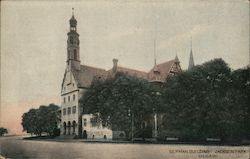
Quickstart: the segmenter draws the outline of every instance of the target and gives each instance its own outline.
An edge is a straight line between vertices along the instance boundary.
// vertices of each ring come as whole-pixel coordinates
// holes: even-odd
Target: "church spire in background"
[[[192,49],[192,36],[191,38],[191,49],[190,54],[189,63],[188,70],[192,69],[194,66],[193,52]]]
[[[156,56],[156,40],[154,38],[154,65],[156,66],[157,65]]]

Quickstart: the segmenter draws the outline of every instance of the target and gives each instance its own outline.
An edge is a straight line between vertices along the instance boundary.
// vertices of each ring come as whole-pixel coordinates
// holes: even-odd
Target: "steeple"
[[[156,58],[156,40],[154,38],[154,65],[156,66],[157,65]]]
[[[72,16],[70,20],[70,30],[73,31],[77,31],[76,28],[77,22],[74,16],[74,8],[72,8]]]
[[[180,63],[179,59],[177,54],[176,53],[175,59],[175,63]]]
[[[79,43],[79,34],[77,32],[77,21],[74,16],[74,8],[72,8],[72,16],[70,20],[69,19],[70,29],[67,35],[68,35],[67,46],[67,68],[70,69],[80,70],[80,64]]]
[[[191,70],[194,66],[193,52],[192,49],[192,37],[191,39],[191,47],[190,54],[189,63],[188,70]]]

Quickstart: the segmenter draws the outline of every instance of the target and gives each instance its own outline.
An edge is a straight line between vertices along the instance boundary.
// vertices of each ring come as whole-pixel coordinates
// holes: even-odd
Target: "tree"
[[[234,124],[234,125],[231,126],[231,132],[230,137],[238,138],[242,137],[249,138],[250,136],[250,107],[250,69],[248,66],[247,68],[239,69],[232,72],[231,79],[231,88],[229,93],[228,91],[228,100],[230,100],[230,108],[234,109],[230,112],[230,113],[229,117],[233,116],[235,120],[233,120]]]
[[[152,106],[154,102],[151,97],[152,91],[148,82],[144,80],[121,73],[117,73],[115,77],[109,78],[105,81],[99,80],[94,81],[83,97],[80,101],[81,106],[83,107],[84,113],[89,114],[95,114],[103,123],[108,123],[113,130],[121,130],[125,131],[127,135],[132,133],[131,130],[131,124],[134,125],[134,131],[133,136],[141,130],[140,127],[145,116],[153,112]]]
[[[249,100],[249,74],[247,75],[248,70],[231,72],[231,70],[225,62],[221,59],[216,59],[195,67],[190,71],[183,72],[178,75],[168,79],[164,87],[164,93],[163,93],[166,110],[164,120],[164,128],[168,130],[174,130],[180,133],[180,134],[184,139],[195,140],[203,140],[208,137],[213,137],[220,138],[225,141],[231,141],[237,138],[243,138],[245,129],[243,126],[250,127],[243,124],[249,121]]]
[[[46,133],[50,136],[53,136],[58,124],[60,120],[59,115],[59,108],[58,106],[54,104],[50,104],[49,106],[41,106],[37,109],[31,109],[27,112],[23,114],[22,119],[22,121],[23,131],[27,131],[27,133],[35,134],[36,135],[40,136],[43,134],[41,133]]]
[[[8,130],[6,128],[0,127],[0,136],[4,136],[3,135],[8,133]]]

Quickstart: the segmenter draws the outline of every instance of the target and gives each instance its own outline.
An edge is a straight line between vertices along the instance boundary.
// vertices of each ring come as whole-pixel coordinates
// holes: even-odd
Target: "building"
[[[86,65],[82,65],[80,60],[79,35],[77,32],[77,21],[73,15],[69,21],[70,29],[68,33],[67,48],[67,62],[65,71],[61,87],[61,136],[69,136],[82,135],[88,138],[101,138],[110,139],[114,138],[113,133],[110,129],[103,124],[97,123],[91,114],[83,114],[79,104],[79,99],[83,96],[85,92],[89,87],[94,79],[105,79],[112,76],[118,72],[122,72],[129,75],[134,76],[148,80],[150,82],[160,83],[164,82],[166,78],[175,74],[181,71],[180,62],[177,56],[173,59],[169,61],[159,64],[155,64],[152,69],[146,72],[119,66],[118,59],[113,59],[113,66],[111,69],[107,70]],[[153,117],[157,119],[157,115]]]

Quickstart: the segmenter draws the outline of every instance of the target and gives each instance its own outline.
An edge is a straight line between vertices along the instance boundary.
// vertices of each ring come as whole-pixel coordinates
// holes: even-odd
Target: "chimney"
[[[117,71],[118,59],[114,58],[113,61],[113,72],[116,72]]]

